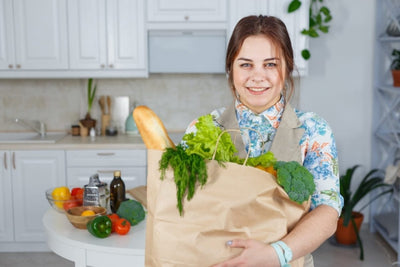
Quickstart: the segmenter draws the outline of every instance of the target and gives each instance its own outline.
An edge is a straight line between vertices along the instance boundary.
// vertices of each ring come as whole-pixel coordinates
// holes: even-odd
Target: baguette
[[[147,149],[164,150],[168,147],[176,148],[173,142],[170,138],[161,120],[151,109],[146,106],[138,106],[134,109],[133,114],[134,119],[140,134]]]

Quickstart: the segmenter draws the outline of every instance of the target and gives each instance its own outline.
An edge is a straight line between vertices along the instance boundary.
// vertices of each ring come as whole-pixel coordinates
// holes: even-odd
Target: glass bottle
[[[125,185],[121,177],[121,172],[119,171],[114,171],[114,177],[110,184],[110,208],[113,213],[116,213],[119,207],[121,202],[122,202],[126,199],[125,196]]]

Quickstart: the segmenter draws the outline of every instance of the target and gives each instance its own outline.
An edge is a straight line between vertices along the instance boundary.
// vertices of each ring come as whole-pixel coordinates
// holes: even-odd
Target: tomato
[[[112,232],[116,232],[115,231],[116,222],[121,218],[115,213],[114,213],[107,215],[110,219],[112,223]]]
[[[117,220],[115,226],[115,232],[119,234],[120,235],[124,235],[128,233],[130,231],[131,225],[129,221],[123,218],[121,218]]]
[[[84,189],[82,188],[76,187],[72,189],[71,190],[71,196],[76,198],[77,199],[83,199],[84,191]]]
[[[52,197],[55,201],[54,202],[57,207],[61,209],[63,209],[63,201],[68,200],[71,198],[71,195],[68,187],[64,186],[60,187],[56,187],[52,192]],[[57,201],[58,200],[60,201]]]
[[[80,201],[71,199],[71,200],[64,202],[63,207],[65,211],[66,211],[74,207],[80,206],[83,204]]]

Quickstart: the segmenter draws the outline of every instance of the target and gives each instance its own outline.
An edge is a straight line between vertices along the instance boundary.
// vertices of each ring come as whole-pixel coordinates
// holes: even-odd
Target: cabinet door
[[[148,22],[153,22],[221,22],[226,20],[226,13],[227,5],[226,0],[201,0],[203,1],[195,0],[148,0]]]
[[[16,67],[25,70],[33,70],[38,69],[42,70],[67,69],[68,63],[66,9],[66,0],[38,0],[34,1],[26,0],[13,0],[14,15],[16,60]]]
[[[13,211],[12,190],[11,179],[11,168],[10,153],[7,151],[0,150],[0,241],[14,241]]]
[[[68,0],[68,27],[69,35],[70,57],[70,65],[71,69],[92,69],[97,70],[104,69],[108,65],[107,58],[106,27],[106,19],[105,0],[87,0],[83,1],[77,0]],[[134,13],[130,15],[134,18]]]
[[[12,10],[12,0],[0,0],[0,70],[12,69],[15,67],[14,62],[15,59],[14,46],[13,28],[12,13],[9,12]]]
[[[144,16],[144,4],[143,0],[107,0],[107,25],[108,63],[108,67],[112,69],[146,69],[147,48],[146,35]]]
[[[46,210],[50,207],[45,197],[45,191],[52,187],[66,185],[65,172],[65,160],[64,151],[50,150],[45,151],[17,151],[13,152],[15,157],[15,169],[12,170],[13,180],[13,191],[15,230],[15,241],[45,241],[45,235],[42,223],[42,218]]]

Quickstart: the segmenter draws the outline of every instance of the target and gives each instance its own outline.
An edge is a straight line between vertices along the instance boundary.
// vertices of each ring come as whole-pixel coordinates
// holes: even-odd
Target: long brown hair
[[[234,96],[236,97],[235,89],[233,84],[232,65],[240,50],[245,39],[250,36],[259,35],[264,35],[273,43],[278,50],[278,54],[282,57],[285,62],[285,69],[280,71],[284,71],[285,77],[283,92],[286,102],[288,102],[294,91],[294,84],[292,74],[294,67],[293,51],[290,38],[285,25],[280,19],[272,16],[265,16],[262,15],[258,16],[248,16],[241,19],[236,25],[234,29],[227,48],[226,61],[225,69],[228,76],[228,82]]]

